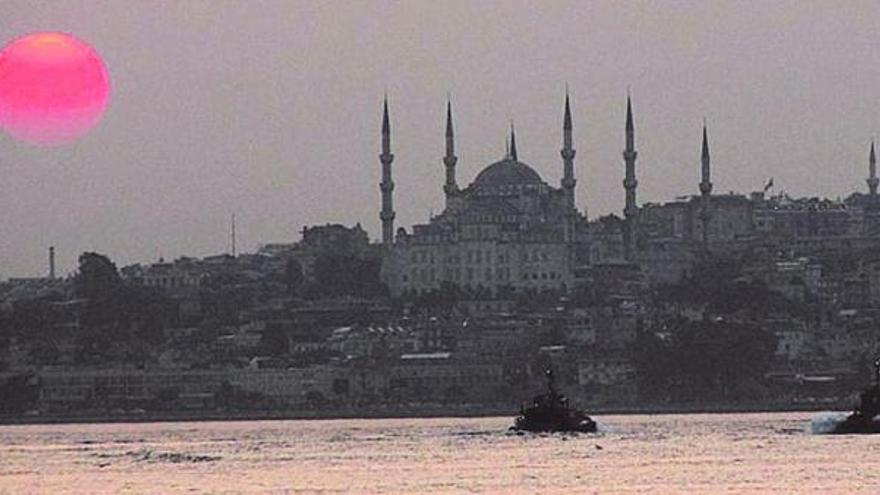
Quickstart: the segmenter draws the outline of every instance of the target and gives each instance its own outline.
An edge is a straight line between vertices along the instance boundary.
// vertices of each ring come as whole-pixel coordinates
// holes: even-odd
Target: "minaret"
[[[575,209],[575,187],[576,181],[573,170],[576,151],[572,146],[572,123],[568,92],[566,91],[563,126],[563,146],[560,152],[563,162],[563,177],[561,181],[561,185],[565,193],[566,203],[569,210]]]
[[[380,160],[382,164],[382,180],[380,184],[380,188],[382,193],[382,208],[380,213],[380,217],[382,224],[382,241],[385,246],[390,246],[393,241],[395,213],[393,209],[393,204],[392,193],[394,188],[394,184],[392,180],[392,170],[391,165],[395,156],[391,153],[391,135],[389,117],[387,95],[384,100],[383,109],[382,134],[382,152],[380,156]]]
[[[701,181],[699,184],[699,188],[701,195],[701,207],[699,216],[702,223],[702,241],[704,249],[708,250],[709,229],[709,225],[711,217],[710,208],[710,200],[712,188],[712,183],[710,180],[710,158],[706,126],[704,121],[702,143],[701,166]]]
[[[874,143],[872,139],[869,157],[869,176],[866,181],[868,186],[870,195],[875,197],[877,193],[878,183],[880,183],[880,179],[877,178],[876,173],[876,158],[875,154]]]
[[[638,154],[634,145],[635,139],[631,100],[628,95],[627,100],[627,109],[625,129],[625,149],[622,154],[625,161],[625,178],[623,182],[626,194],[624,211],[625,221],[623,236],[624,246],[624,256],[627,261],[634,261],[634,241],[636,234],[638,211],[636,196],[637,183],[635,172],[635,163]]]
[[[457,194],[458,190],[456,179],[455,169],[457,162],[457,157],[455,156],[453,123],[452,122],[451,102],[447,100],[447,109],[446,132],[445,136],[446,144],[446,153],[443,160],[446,170],[446,181],[444,187],[447,207],[449,207],[450,199]]]
[[[510,134],[509,157],[511,159],[514,161],[518,161],[516,144],[515,137],[515,128],[513,122],[511,122]]]
[[[561,183],[566,205],[565,218],[564,239],[568,246],[567,259],[569,272],[574,273],[574,246],[576,235],[576,220],[577,214],[575,204],[575,181],[573,169],[573,161],[576,153],[572,145],[572,123],[568,91],[566,90],[563,124],[563,144],[560,154],[563,160],[563,176]]]

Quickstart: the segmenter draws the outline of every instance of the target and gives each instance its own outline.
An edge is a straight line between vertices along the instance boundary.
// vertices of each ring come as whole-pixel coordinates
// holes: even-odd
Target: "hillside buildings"
[[[768,187],[748,194],[720,193],[713,182],[709,131],[704,125],[699,159],[700,179],[689,194],[664,203],[638,203],[636,128],[632,102],[627,99],[621,169],[623,214],[590,218],[577,201],[571,103],[566,96],[562,110],[561,181],[553,186],[521,158],[513,125],[504,156],[484,167],[468,185],[459,185],[452,105],[446,106],[444,209],[410,229],[395,225],[391,120],[387,101],[382,111],[381,243],[371,243],[363,227],[332,224],[303,227],[299,241],[265,244],[255,253],[225,254],[124,267],[114,296],[99,300],[76,292],[75,277],[0,282],[0,373],[0,383],[33,373],[43,381],[39,406],[58,411],[93,409],[355,408],[365,406],[403,410],[411,404],[500,404],[506,409],[542,386],[543,369],[551,362],[569,398],[591,403],[625,404],[673,398],[683,378],[701,378],[707,369],[672,369],[687,356],[725,346],[711,340],[744,336],[753,341],[769,336],[760,352],[742,351],[741,359],[760,354],[774,365],[771,371],[743,382],[743,396],[768,395],[775,379],[785,394],[812,376],[857,377],[857,363],[880,351],[880,205],[874,146],[869,150],[867,189],[842,199],[796,198]],[[638,383],[648,375],[675,371],[667,389]],[[121,307],[127,318],[109,318]],[[692,338],[708,328],[711,338]]]

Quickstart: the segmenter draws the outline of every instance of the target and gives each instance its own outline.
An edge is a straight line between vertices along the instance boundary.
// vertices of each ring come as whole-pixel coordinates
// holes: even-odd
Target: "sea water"
[[[750,414],[703,414],[599,416],[600,433],[579,435],[515,434],[507,432],[512,417],[357,420],[258,421],[0,426],[0,494],[63,493],[371,493],[719,493],[880,493],[880,436],[837,436],[814,434],[814,424],[832,422],[840,416],[811,413],[758,413]]]

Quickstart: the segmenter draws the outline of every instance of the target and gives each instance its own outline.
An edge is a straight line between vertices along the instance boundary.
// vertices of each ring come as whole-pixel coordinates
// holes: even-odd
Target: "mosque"
[[[382,242],[384,246],[383,277],[394,295],[423,292],[451,285],[479,291],[562,289],[573,286],[575,269],[587,252],[588,218],[575,207],[574,149],[572,145],[572,122],[569,99],[566,95],[562,130],[563,144],[560,154],[563,176],[559,187],[550,186],[531,166],[518,159],[515,131],[512,126],[506,155],[500,160],[485,167],[468,186],[461,188],[457,182],[454,131],[451,104],[447,105],[445,170],[445,209],[425,224],[415,225],[410,232],[403,228],[394,230],[391,132],[387,102],[384,106],[382,129],[382,181],[380,186],[382,194]]]
[[[464,189],[457,183],[454,129],[451,103],[447,103],[445,143],[445,209],[426,223],[414,225],[410,231],[394,226],[391,132],[387,98],[383,105],[381,168],[382,276],[393,296],[422,293],[453,286],[480,294],[519,293],[551,289],[566,290],[592,279],[636,274],[651,283],[675,282],[688,275],[696,260],[710,252],[742,252],[759,245],[790,249],[790,255],[804,256],[831,249],[847,249],[877,245],[880,238],[880,199],[877,195],[876,160],[872,142],[869,160],[868,194],[855,193],[845,200],[793,199],[783,193],[764,197],[773,180],[763,190],[749,194],[713,194],[708,136],[703,125],[698,193],[660,204],[637,204],[635,133],[631,100],[627,97],[623,184],[625,200],[622,217],[611,215],[590,221],[576,206],[571,107],[566,93],[562,126],[561,162],[563,174],[558,188],[547,183],[532,167],[518,159],[515,131],[511,124],[507,153],[502,159],[487,166]]]

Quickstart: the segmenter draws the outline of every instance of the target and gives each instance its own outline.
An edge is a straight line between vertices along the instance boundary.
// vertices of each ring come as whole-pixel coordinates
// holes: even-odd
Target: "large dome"
[[[492,187],[511,185],[521,185],[542,184],[543,181],[538,173],[528,165],[511,158],[506,158],[488,166],[478,174],[473,183],[475,186]]]

